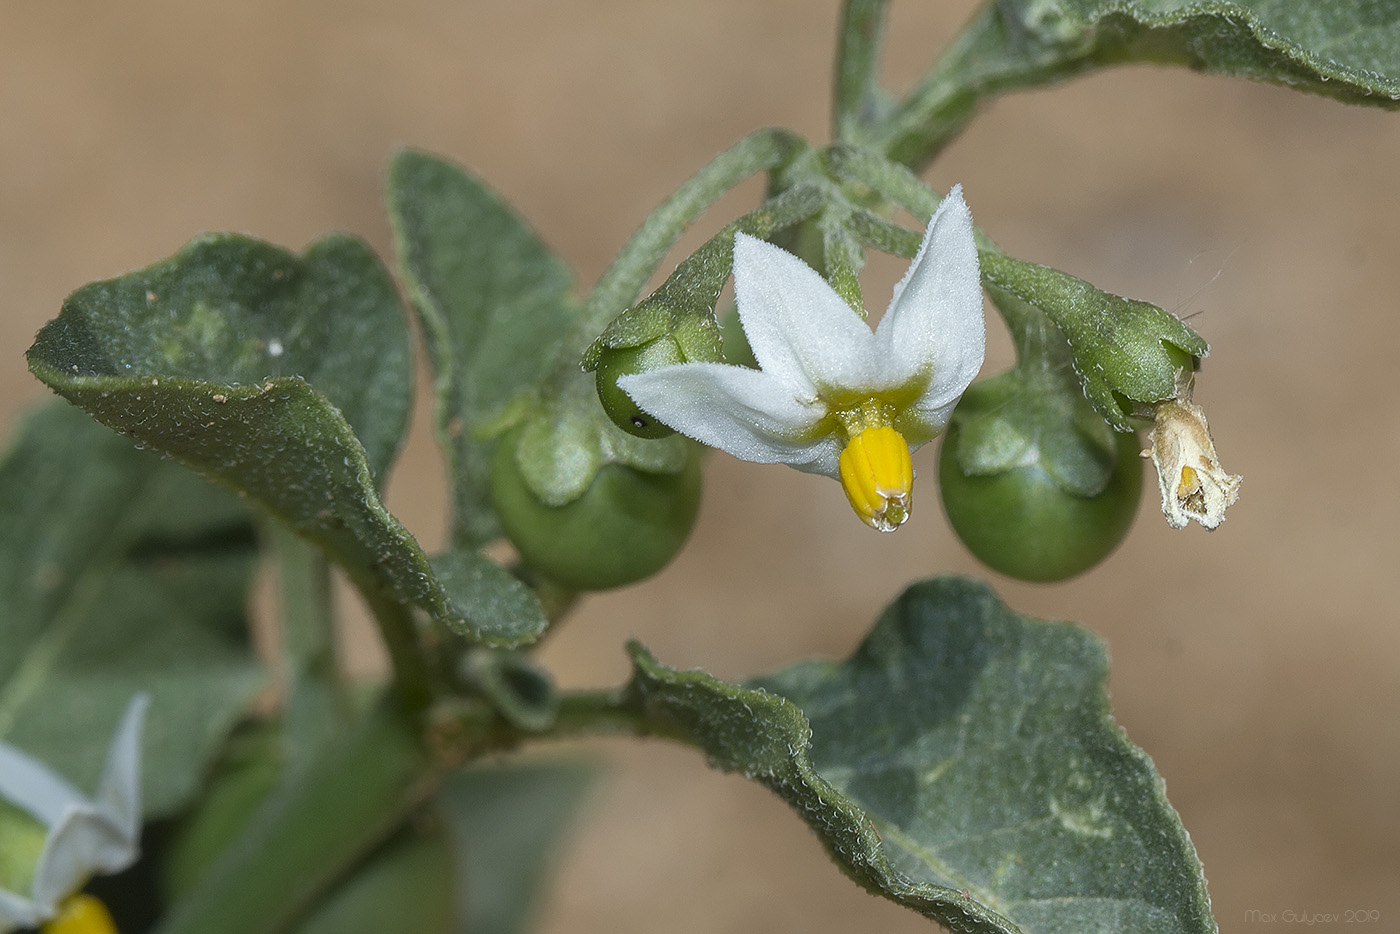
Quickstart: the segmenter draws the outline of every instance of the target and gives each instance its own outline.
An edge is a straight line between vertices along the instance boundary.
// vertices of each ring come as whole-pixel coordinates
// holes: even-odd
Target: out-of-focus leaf
[[[236,839],[221,849],[215,839],[205,838],[218,853],[205,871],[191,866],[192,887],[173,903],[157,929],[158,934],[282,934],[333,890],[345,872],[379,848],[427,798],[435,787],[434,764],[420,734],[422,725],[407,716],[392,698],[376,703],[358,722],[320,747],[315,758],[288,776],[288,780],[262,799],[245,821],[240,814],[227,814],[231,823],[242,823]],[[212,854],[194,853],[196,861]]]
[[[400,931],[415,934],[452,934],[455,906],[453,852],[449,833],[440,823],[420,827],[411,826],[389,841],[336,887],[294,929],[297,934],[393,934]]]
[[[1200,865],[1149,758],[1127,740],[1108,712],[1104,647],[1090,633],[1073,625],[1033,621],[1011,611],[983,584],[948,577],[913,586],[886,611],[857,652],[845,662],[803,664],[747,687],[723,682],[701,672],[666,669],[636,646],[629,702],[657,729],[689,735],[720,768],[740,772],[778,792],[813,827],[837,862],[857,883],[958,931],[980,934],[1210,934],[1215,931]]]
[[[251,647],[244,604],[257,552],[247,509],[233,497],[177,466],[140,451],[67,405],[49,405],[30,414],[0,468],[0,737],[41,759],[89,793],[94,790],[112,732],[131,696],[145,690],[153,697],[143,734],[143,802],[148,817],[170,814],[189,800],[213,754],[263,678]]]
[[[569,819],[574,813],[592,776],[592,770],[579,764],[530,764],[470,769],[452,776],[442,789],[441,801],[453,832],[458,853],[458,910],[455,934],[521,934],[528,929],[534,903],[549,866],[549,855]]]

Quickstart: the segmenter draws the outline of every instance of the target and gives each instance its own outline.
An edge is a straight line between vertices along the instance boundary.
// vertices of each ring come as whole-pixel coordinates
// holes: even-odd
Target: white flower
[[[141,822],[140,789],[140,753],[142,725],[149,700],[143,693],[130,701],[111,743],[95,800],[86,798],[65,779],[22,751],[0,741],[0,796],[48,828],[27,896],[0,889],[0,932],[36,926],[56,916],[62,903],[79,891],[92,875],[113,873],[130,866],[138,857]]]
[[[643,409],[675,430],[750,462],[787,464],[797,469],[839,478],[861,520],[882,531],[893,531],[908,517],[913,476],[908,454],[943,431],[959,398],[982,366],[985,348],[985,328],[978,263],[971,218],[959,186],[953,187],[931,220],[919,249],[873,332],[818,273],[798,258],[768,243],[739,233],[734,242],[734,281],[740,321],[761,370],[714,363],[682,363],[620,378],[617,383]]]

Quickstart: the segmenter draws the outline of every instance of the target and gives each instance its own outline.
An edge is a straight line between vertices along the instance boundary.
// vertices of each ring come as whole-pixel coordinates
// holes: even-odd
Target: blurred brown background
[[[1199,386],[1227,469],[1244,474],[1243,497],[1219,533],[1168,531],[1150,497],[1126,546],[1095,572],[1062,586],[997,585],[1016,609],[1089,624],[1112,648],[1114,710],[1132,738],[1153,755],[1204,861],[1222,929],[1252,930],[1262,913],[1379,910],[1379,931],[1400,925],[1400,627],[1397,358],[1400,353],[1400,121],[1396,115],[1178,70],[1133,67],[994,104],[929,172],[937,188],[961,181],[978,222],[1008,250],[1187,315],[1214,346]],[[26,373],[20,353],[71,288],[166,257],[197,231],[230,228],[298,248],[330,227],[358,232],[388,253],[379,177],[393,147],[410,143],[454,157],[491,180],[590,283],[645,213],[702,162],[752,127],[778,123],[824,139],[836,0],[547,3],[523,0],[199,4],[181,0],[13,0],[0,7],[0,401],[5,419],[45,393]],[[916,520],[893,537],[864,530],[829,481],[713,457],[693,545],[653,583],[591,599],[544,651],[567,685],[615,683],[626,675],[620,641],[637,635],[665,662],[738,678],[811,655],[848,653],[883,604],[911,579],[951,570],[984,575],[945,527],[933,493],[934,449],[916,459],[926,478]],[[546,932],[922,931],[926,921],[865,895],[831,868],[806,828],[763,790],[709,771],[686,749],[618,742],[589,747],[609,768],[573,835],[542,913]],[[390,505],[431,548],[444,537],[442,477],[421,411],[390,489]],[[905,87],[973,10],[971,1],[893,4],[887,80]],[[709,231],[753,202],[753,184],[707,221]],[[890,280],[898,265],[876,264],[871,282]],[[999,334],[988,372],[1009,358]],[[867,287],[879,307],[885,284]]]

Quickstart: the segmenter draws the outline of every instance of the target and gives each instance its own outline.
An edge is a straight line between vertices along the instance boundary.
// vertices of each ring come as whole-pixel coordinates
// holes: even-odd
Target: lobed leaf
[[[1089,632],[1070,625],[1030,620],[1010,610],[982,583],[946,577],[914,585],[887,609],[856,653],[845,662],[803,664],[747,686],[725,683],[700,671],[677,671],[660,665],[638,646],[632,647],[635,671],[628,698],[662,732],[681,732],[703,748],[717,767],[740,772],[780,794],[818,834],[837,863],[859,884],[959,932],[1045,934],[1205,934],[1216,931],[1199,862],[1149,758],[1127,740],[1108,712],[1104,647]]]
[[[249,513],[235,498],[176,466],[139,451],[67,405],[50,405],[32,412],[0,468],[0,668],[0,738],[33,754],[90,793],[95,789],[111,734],[129,699],[140,690],[151,694],[142,754],[143,804],[148,817],[169,815],[189,801],[227,733],[264,680],[251,646],[244,604],[257,556]]]
[[[416,604],[449,629],[495,644],[518,644],[521,635],[494,631],[494,621],[474,612],[473,596],[454,593],[434,576],[425,554],[409,532],[384,508],[377,490],[402,437],[411,399],[411,358],[408,334],[392,280],[369,248],[356,239],[336,234],[314,243],[302,257],[245,236],[215,235],[198,238],[171,259],[113,280],[91,284],[72,293],[57,318],[43,327],[28,354],[30,368],[41,380],[108,426],[240,493],[327,551],[360,585],[385,590],[402,602]]]

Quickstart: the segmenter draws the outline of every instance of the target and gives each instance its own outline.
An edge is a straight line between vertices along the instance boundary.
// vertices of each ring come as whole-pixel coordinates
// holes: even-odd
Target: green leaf
[[[1215,2],[1196,0],[1007,0],[996,5],[1005,23],[1008,49],[1028,58],[1082,60],[1099,64],[1134,60],[1182,64],[1196,69],[1281,84],[1355,103],[1372,103],[1394,108],[1400,98],[1400,3],[1395,0],[1250,0],[1246,2]]]
[[[1128,62],[1173,64],[1213,73],[1243,77],[1316,93],[1346,102],[1400,108],[1400,0],[1075,0],[988,0],[918,85],[871,131],[871,142],[888,156],[908,166],[921,167],[968,122],[985,99],[1012,90],[1043,85],[1098,68]]]
[[[160,861],[161,891],[165,899],[171,901],[181,899],[194,888],[221,854],[238,836],[252,816],[283,779],[290,744],[285,739],[286,721],[248,720],[232,733],[209,770],[202,793],[176,824]]]
[[[65,371],[72,384],[87,379],[110,381],[116,393],[129,388],[145,393],[130,400],[167,409],[158,415],[169,433],[178,436],[198,431],[191,418],[199,408],[188,396],[192,384],[241,388],[245,393],[306,382],[349,424],[374,475],[381,480],[406,430],[412,383],[410,342],[393,281],[366,244],[346,235],[330,235],[314,243],[302,257],[249,237],[221,234],[198,237],[170,259],[119,278],[88,284],[68,297],[58,319],[47,324],[29,355],[32,368]],[[243,456],[271,460],[275,452],[262,447]],[[163,388],[152,379],[173,379],[186,389]]]
[[[459,934],[520,934],[527,930],[535,897],[549,868],[548,856],[580,802],[593,774],[586,766],[563,764],[533,764],[476,768],[453,775],[442,788],[441,800],[459,848],[458,871],[459,912],[455,931]]]
[[[388,174],[387,195],[400,271],[427,338],[435,376],[437,433],[448,458],[454,498],[454,541],[471,549],[500,534],[485,491],[494,439],[507,424],[511,401],[534,392],[551,371],[578,309],[571,271],[494,191],[461,168],[425,152],[403,151],[395,157]]]
[[[247,510],[233,497],[172,464],[137,450],[68,405],[51,405],[32,412],[0,468],[0,682],[0,737],[36,756],[88,792],[94,791],[111,735],[129,699],[140,690],[151,693],[143,750],[143,803],[148,816],[168,815],[189,800],[226,734],[264,678],[250,645],[244,605],[257,554]]]
[[[483,640],[493,645],[508,646],[524,644],[533,641],[547,628],[548,622],[536,593],[506,569],[480,553],[464,551],[454,551],[432,557],[430,566],[447,593],[452,594],[457,611],[471,623],[474,632]]]
[[[451,934],[455,904],[453,886],[453,850],[447,829],[434,822],[422,828],[408,829],[392,839],[341,882],[294,929],[297,934],[385,934],[389,932],[412,932],[416,934]]]
[[[256,774],[249,777],[250,786],[235,790],[230,812],[212,817],[213,823],[184,855],[193,861],[182,872],[192,887],[174,902],[156,930],[160,934],[276,934],[304,915],[354,866],[381,846],[434,791],[436,766],[424,744],[420,724],[407,717],[399,703],[382,697],[356,724],[321,747],[314,758],[253,807],[249,817],[246,808],[262,794]],[[224,846],[226,834],[238,824],[237,838]]]
[[[408,336],[392,280],[366,245],[346,236],[333,235],[313,244],[302,258],[248,237],[221,235],[199,238],[169,260],[111,281],[92,283],[69,296],[59,316],[42,329],[28,355],[31,371],[106,425],[242,494],[326,550],[357,583],[418,606],[452,630],[491,642],[497,641],[433,575],[426,556],[412,535],[384,507],[376,490],[403,434],[410,398],[411,372]]]
[[[916,584],[887,609],[858,651],[846,662],[802,664],[748,687],[722,682],[702,672],[665,669],[635,645],[631,701],[661,732],[681,732],[703,748],[717,767],[744,773],[780,794],[813,827],[840,866],[858,883],[958,931],[1037,934],[1204,934],[1215,931],[1200,865],[1149,758],[1127,740],[1108,712],[1105,651],[1093,634],[1072,625],[1031,620],[1008,610],[985,585],[953,577]]]

